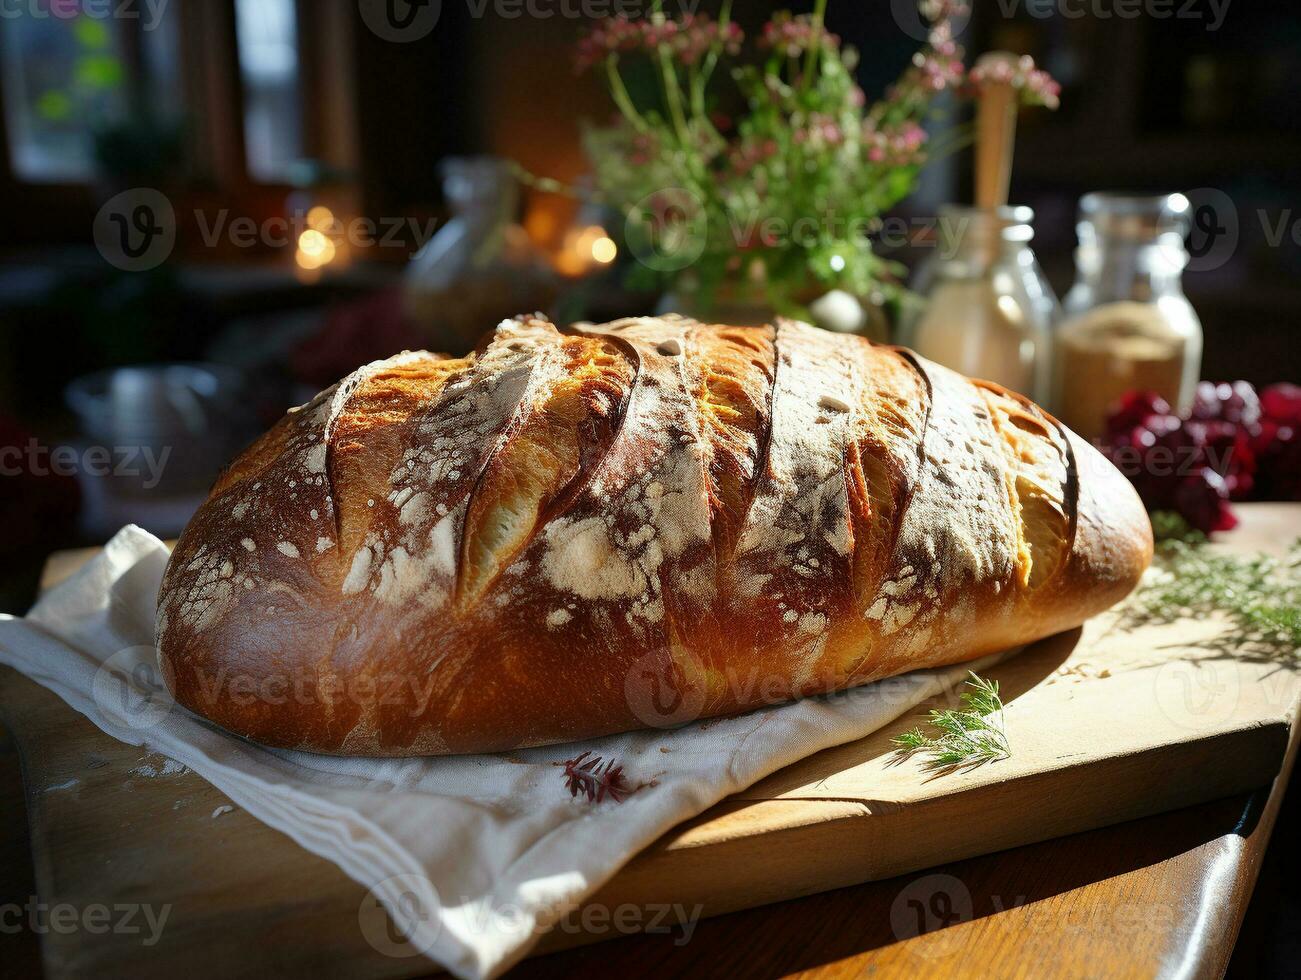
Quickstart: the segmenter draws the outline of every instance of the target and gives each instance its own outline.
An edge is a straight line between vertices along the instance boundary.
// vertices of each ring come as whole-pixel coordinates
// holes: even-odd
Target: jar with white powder
[[[920,267],[912,286],[927,302],[919,317],[903,329],[904,343],[928,358],[967,375],[992,381],[1042,402],[1046,399],[1051,370],[1050,349],[1051,331],[1058,312],[1057,300],[1031,249],[1033,210],[1020,205],[986,209],[945,205],[941,210],[935,253]]]

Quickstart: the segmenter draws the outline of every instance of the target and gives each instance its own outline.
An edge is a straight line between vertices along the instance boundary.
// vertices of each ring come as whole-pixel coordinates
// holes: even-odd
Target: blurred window
[[[126,112],[128,75],[124,51],[123,21],[79,15],[59,17],[30,4],[7,16],[0,37],[0,69],[3,73],[4,111],[13,170],[20,179],[37,182],[86,182],[95,176],[94,133],[100,128],[120,121]]]
[[[123,130],[150,120],[153,124],[178,120],[184,112],[176,10],[179,0],[151,8],[143,4],[121,9],[136,11],[136,16],[111,17],[75,11],[66,4],[52,6],[38,0],[7,12],[0,34],[0,79],[4,96],[4,119],[14,175],[20,180],[41,183],[87,183],[98,177],[103,168],[122,164]],[[142,131],[154,135],[163,132],[156,126]],[[100,139],[113,133],[112,147]]]
[[[146,21],[136,36],[140,60],[140,73],[147,82],[149,107],[159,119],[181,120],[187,111],[185,82],[181,67],[180,9],[188,0],[168,0],[154,7],[142,2],[135,5],[146,11],[156,10],[153,22]]]
[[[244,126],[247,164],[250,174],[257,180],[271,182],[283,181],[303,154],[301,83],[295,0],[235,0],[238,53],[244,99]]]

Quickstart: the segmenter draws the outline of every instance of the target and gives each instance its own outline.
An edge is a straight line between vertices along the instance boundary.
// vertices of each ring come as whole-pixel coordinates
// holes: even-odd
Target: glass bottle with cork
[[[1189,259],[1184,244],[1190,213],[1189,201],[1182,193],[1150,196],[1117,193],[1091,193],[1082,198],[1079,209],[1076,282],[1064,300],[1065,320],[1057,336],[1053,407],[1063,422],[1085,438],[1096,438],[1104,433],[1107,411],[1129,390],[1155,390],[1181,413],[1190,409],[1200,370],[1203,328],[1182,289],[1181,274]]]

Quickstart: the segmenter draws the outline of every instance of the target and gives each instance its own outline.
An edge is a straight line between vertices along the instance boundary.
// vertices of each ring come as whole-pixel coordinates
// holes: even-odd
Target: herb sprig
[[[969,671],[968,690],[961,694],[962,709],[932,709],[928,722],[941,733],[936,737],[926,734],[919,726],[892,739],[899,752],[908,755],[920,751],[927,755],[926,766],[932,769],[946,769],[1001,760],[1010,757],[1010,749],[1005,730],[1004,709],[997,681],[982,678]]]
[[[1283,559],[1261,554],[1246,556],[1221,553],[1209,548],[1207,538],[1173,513],[1157,512],[1152,515],[1157,545],[1154,572],[1126,603],[1113,629],[1172,623],[1183,619],[1226,616],[1235,628],[1213,643],[1234,656],[1301,662],[1301,537],[1295,541]],[[891,739],[900,753],[925,752],[929,769],[948,769],[1004,759],[1010,756],[998,683],[970,674],[961,710],[931,710],[929,721],[940,733],[936,738],[916,728]]]
[[[590,751],[584,751],[579,757],[563,762],[565,785],[575,799],[581,794],[591,801],[601,804],[607,797],[621,804],[626,797],[641,787],[628,787],[621,765],[617,765],[615,758],[610,758],[602,767],[602,756],[590,756]]]
[[[1207,547],[1207,537],[1169,517],[1155,513],[1153,521],[1158,540],[1155,568],[1151,577],[1126,604],[1119,626],[1130,627],[1165,623],[1217,614],[1227,617],[1235,628],[1225,639],[1235,653],[1293,660],[1301,654],[1301,538],[1294,542],[1284,559],[1261,554],[1247,556],[1219,553]]]

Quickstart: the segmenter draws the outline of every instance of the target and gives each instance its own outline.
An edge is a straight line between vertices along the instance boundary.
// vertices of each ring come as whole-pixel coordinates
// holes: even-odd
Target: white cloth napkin
[[[52,691],[114,738],[166,754],[191,768],[244,808],[368,887],[378,926],[359,909],[359,926],[376,948],[402,956],[416,949],[461,978],[493,977],[521,959],[544,930],[568,914],[635,854],[673,826],[766,775],[818,750],[862,737],[934,694],[961,682],[969,665],[919,672],[846,692],[675,729],[633,732],[581,743],[495,755],[383,760],[337,758],[267,749],[231,736],[171,702],[160,684],[153,645],[155,600],[168,553],[162,542],[137,527],[126,527],[86,567],[42,598],[26,618],[0,618],[0,659]],[[630,785],[646,784],[621,803],[570,798],[561,764],[584,750],[621,763]],[[378,902],[410,942],[392,942]]]

